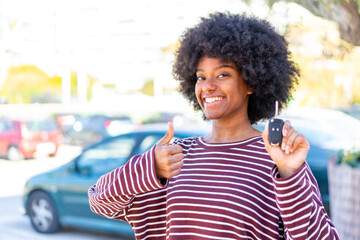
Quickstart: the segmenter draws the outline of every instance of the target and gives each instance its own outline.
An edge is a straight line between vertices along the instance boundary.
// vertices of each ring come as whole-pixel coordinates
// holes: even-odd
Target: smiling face
[[[225,63],[216,58],[203,57],[199,62],[196,73],[197,79],[195,90],[197,99],[206,117],[213,120],[222,119],[236,119],[240,117],[248,118],[247,114],[247,110],[249,95],[252,93],[250,88],[245,83],[233,62]]]

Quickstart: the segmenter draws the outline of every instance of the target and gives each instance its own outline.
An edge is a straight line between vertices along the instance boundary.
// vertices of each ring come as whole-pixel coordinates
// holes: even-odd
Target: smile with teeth
[[[206,103],[212,103],[218,101],[220,101],[224,98],[222,97],[209,97],[204,99]]]

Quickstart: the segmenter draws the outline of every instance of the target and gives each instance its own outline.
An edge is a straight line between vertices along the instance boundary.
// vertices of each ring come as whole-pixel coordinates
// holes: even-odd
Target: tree
[[[360,46],[360,0],[284,0],[288,2],[293,2],[298,4],[302,6],[317,16],[336,22],[338,26],[341,38],[346,41],[356,46]],[[284,1],[282,0],[266,0],[269,6],[279,1]]]
[[[0,89],[0,93],[11,103],[20,103],[43,102],[59,102],[61,94],[61,78],[56,76],[50,77],[44,72],[35,66],[33,65],[23,65],[21,66],[16,66],[10,67],[8,71],[8,75],[4,83]]]

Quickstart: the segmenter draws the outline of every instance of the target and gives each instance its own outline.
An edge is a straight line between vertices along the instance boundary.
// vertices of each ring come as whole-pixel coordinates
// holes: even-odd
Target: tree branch
[[[360,46],[360,8],[358,0],[344,0],[340,1],[322,0],[323,1],[315,0],[285,0],[288,2],[293,2],[298,4],[302,6],[308,10],[315,15],[326,19],[331,20],[337,23],[339,27],[340,37],[344,40],[357,46]]]

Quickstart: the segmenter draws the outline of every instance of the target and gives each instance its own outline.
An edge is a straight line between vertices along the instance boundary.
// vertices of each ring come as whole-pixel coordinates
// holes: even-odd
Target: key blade
[[[275,104],[275,118],[279,117],[278,116],[278,101],[276,101]]]

